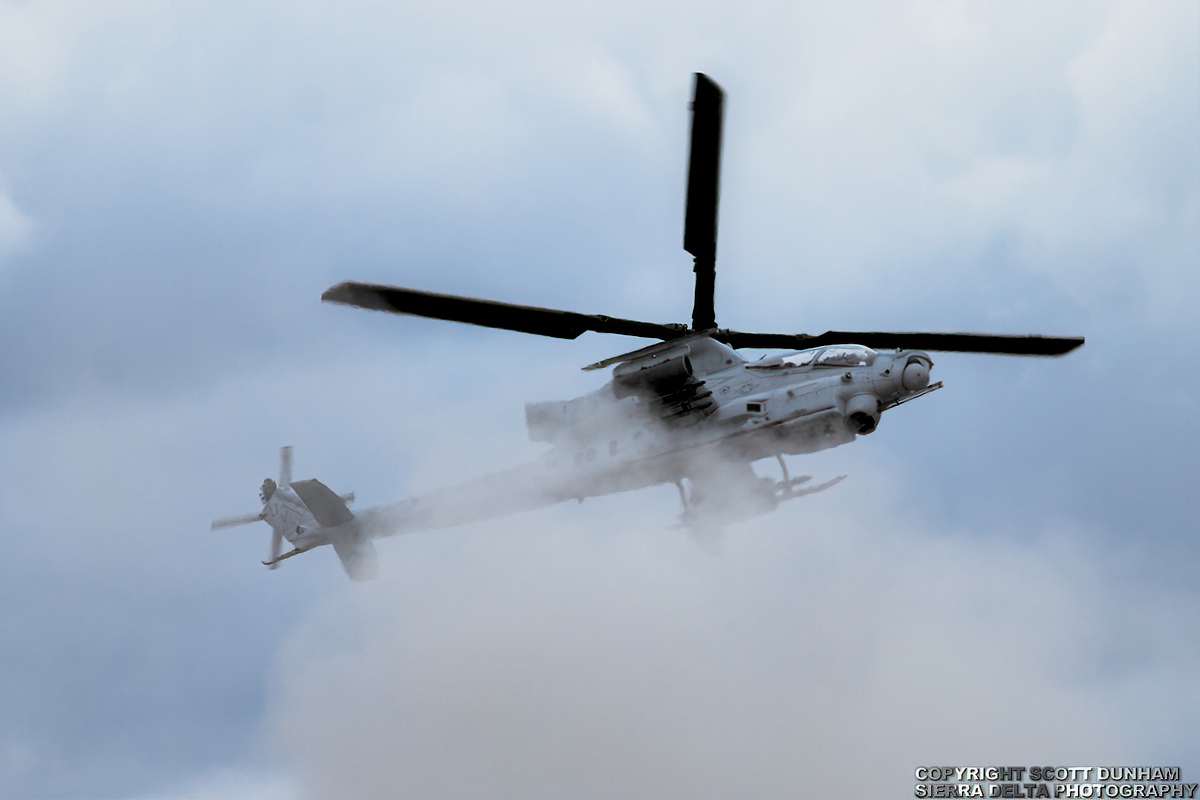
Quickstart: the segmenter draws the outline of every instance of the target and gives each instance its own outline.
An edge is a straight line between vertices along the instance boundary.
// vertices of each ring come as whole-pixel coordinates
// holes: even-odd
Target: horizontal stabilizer
[[[342,498],[317,479],[291,482],[291,487],[308,508],[318,523],[326,527],[336,527],[350,521],[355,517]]]

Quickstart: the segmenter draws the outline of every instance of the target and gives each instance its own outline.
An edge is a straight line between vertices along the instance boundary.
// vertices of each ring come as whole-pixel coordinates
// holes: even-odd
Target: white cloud
[[[736,239],[747,271],[789,273],[800,259],[823,290],[878,281],[885,290],[920,280],[936,293],[970,274],[984,275],[981,266],[998,239],[1012,242],[1019,265],[1085,306],[1121,298],[1142,324],[1186,326],[1183,304],[1200,296],[1200,280],[1189,266],[1200,257],[1200,158],[1193,143],[1200,134],[1200,99],[1195,90],[1200,22],[1195,4],[1175,3],[1146,8],[1135,4],[1039,7],[1035,26],[1012,5],[948,4],[873,7],[879,18],[837,37],[815,37],[795,49],[813,60],[794,80],[801,57],[756,72],[754,101],[765,102],[760,85],[770,89],[770,114],[753,128],[735,119],[730,133],[752,142],[750,148],[727,142],[728,158],[747,160],[727,176],[730,189],[723,202],[725,242]],[[769,206],[740,195],[743,185],[772,200]]]
[[[144,795],[148,797],[170,797],[182,800],[222,797],[227,798],[240,798],[244,800],[265,800],[297,797],[298,793],[293,783],[287,776],[253,769],[224,767],[199,776],[164,790],[160,790]]]
[[[0,258],[27,251],[33,245],[35,229],[35,225],[33,219],[22,211],[7,194],[0,193]],[[0,181],[0,187],[4,182]]]
[[[1100,756],[1144,761],[1190,724],[1172,688],[1200,663],[1200,651],[1172,634],[1188,621],[1172,595],[1125,585],[1076,533],[1053,529],[1019,546],[1004,536],[977,541],[918,529],[929,522],[909,507],[911,493],[863,488],[903,485],[882,475],[857,475],[851,483],[729,533],[720,559],[693,546],[681,532],[663,530],[670,495],[606,501],[595,514],[574,505],[425,540],[416,537],[384,542],[383,577],[374,585],[348,587],[298,630],[278,663],[284,681],[274,704],[275,732],[306,795],[431,797],[894,796],[910,791],[912,768],[923,763],[1037,763],[1048,758],[1088,764]]]

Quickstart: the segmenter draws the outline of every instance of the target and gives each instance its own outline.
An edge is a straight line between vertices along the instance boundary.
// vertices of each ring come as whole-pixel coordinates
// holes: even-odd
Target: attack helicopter
[[[724,91],[705,74],[695,73],[683,245],[694,261],[695,285],[691,324],[664,324],[513,304],[354,281],[339,283],[322,293],[324,302],[571,340],[589,331],[659,340],[653,344],[585,366],[587,372],[613,367],[611,380],[594,392],[569,401],[526,403],[526,423],[530,439],[551,446],[536,462],[348,517],[344,506],[317,535],[333,544],[351,577],[366,576],[372,538],[462,524],[552,504],[671,483],[677,487],[683,511],[679,522],[700,534],[774,509],[780,502],[831,488],[845,475],[811,486],[811,476],[790,477],[784,456],[810,453],[844,444],[875,431],[883,413],[943,387],[931,381],[932,351],[1058,357],[1084,344],[1083,337],[914,332],[830,331],[820,334],[744,332],[718,327],[715,312],[717,229]],[[293,508],[297,499],[321,522],[308,497],[327,511],[335,494],[318,482],[287,484],[281,479],[260,515],[239,520],[267,519],[276,530],[270,564],[327,541],[292,534],[272,521],[273,497]],[[782,478],[759,477],[752,464],[772,457],[779,463]],[[786,351],[751,362],[737,351],[743,348]],[[295,543],[297,550],[279,557],[279,536]]]

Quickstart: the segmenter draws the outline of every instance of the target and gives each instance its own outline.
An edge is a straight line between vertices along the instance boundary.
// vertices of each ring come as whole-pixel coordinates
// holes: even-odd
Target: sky
[[[1200,778],[1200,502],[1200,322],[1200,5],[1190,2],[517,3],[70,3],[8,0],[0,11],[0,796],[847,797],[908,795],[920,764],[1178,764],[1188,780]],[[532,459],[543,450],[525,435],[523,402],[573,398],[606,380],[579,367],[647,342],[592,334],[563,341],[321,305],[322,290],[347,278],[664,323],[689,320],[693,274],[681,244],[691,73],[711,75],[727,91],[716,309],[719,325],[751,331],[914,330],[1086,335],[1085,347],[1059,360],[933,354],[943,390],[885,414],[876,433],[834,450],[789,460],[792,472],[847,481],[729,530],[713,552],[673,527],[679,503],[671,486],[380,542],[380,578],[352,585],[327,547],[266,571],[267,526],[209,532],[212,518],[257,511],[257,488],[293,444],[296,478],[316,477],[370,507]]]

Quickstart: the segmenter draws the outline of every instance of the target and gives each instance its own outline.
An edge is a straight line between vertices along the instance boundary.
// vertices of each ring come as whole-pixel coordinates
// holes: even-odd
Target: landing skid
[[[777,456],[782,472],[782,479],[777,481],[756,477],[744,485],[744,497],[739,496],[740,509],[733,510],[723,504],[709,508],[713,500],[702,502],[689,496],[681,481],[675,481],[683,510],[674,527],[679,528],[688,527],[694,531],[719,529],[724,524],[749,518],[773,511],[783,501],[824,491],[844,480],[848,476],[842,475],[816,485],[804,485],[813,479],[811,475],[792,478],[782,457]],[[693,483],[693,495],[698,494]]]
[[[810,480],[812,476],[804,476],[785,482],[781,481],[775,485],[776,497],[781,501],[812,494],[823,491],[839,483],[848,476],[841,475],[820,484],[799,489],[795,488]]]
[[[294,549],[273,560],[261,562],[263,565],[273,569],[282,561],[306,551],[307,550]]]
[[[786,463],[781,454],[776,454],[776,458],[781,468],[783,479],[774,485],[774,489],[777,500],[781,501],[822,491],[835,485],[846,478],[845,474],[818,485],[799,489],[795,488],[811,480],[813,476],[801,476],[793,479],[789,477],[789,473]]]

